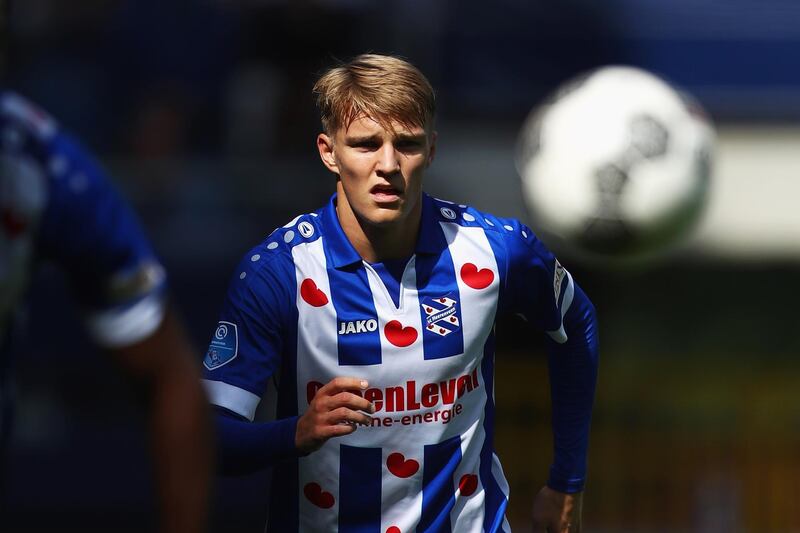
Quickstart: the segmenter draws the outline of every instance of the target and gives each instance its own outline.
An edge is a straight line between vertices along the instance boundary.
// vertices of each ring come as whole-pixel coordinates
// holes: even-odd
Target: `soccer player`
[[[209,409],[199,379],[199,369],[183,331],[166,300],[166,279],[162,268],[132,212],[84,150],[42,110],[14,93],[0,91],[0,332],[4,349],[10,338],[10,324],[37,261],[53,261],[68,274],[84,312],[88,330],[97,343],[108,350],[143,391],[149,413],[160,510],[160,529],[165,532],[204,532],[212,460]],[[11,404],[7,385],[8,349],[0,350],[0,454],[7,445],[11,426]]]
[[[321,531],[397,533],[507,531],[508,485],[493,447],[494,399],[494,323],[500,314],[519,313],[548,338],[555,455],[548,482],[532,504],[536,531],[579,531],[590,419],[597,373],[597,330],[593,306],[571,276],[525,225],[428,196],[422,190],[423,176],[435,155],[434,92],[417,68],[400,58],[368,54],[330,69],[314,85],[324,130],[316,139],[322,164],[336,176],[336,192],[324,208],[297,217],[247,253],[237,269],[204,362],[206,384],[212,403],[219,406],[220,451],[225,471],[243,472],[274,465],[268,528],[270,532]],[[255,411],[270,382],[277,386],[276,421],[252,423]]]

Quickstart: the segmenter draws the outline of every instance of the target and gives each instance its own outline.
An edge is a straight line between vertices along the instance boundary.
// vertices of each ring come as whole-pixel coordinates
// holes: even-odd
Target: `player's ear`
[[[434,159],[435,154],[436,150],[436,141],[438,135],[436,131],[432,131],[430,135],[429,146],[429,151],[426,163],[426,168],[431,165]]]
[[[317,138],[317,146],[322,162],[330,171],[336,174],[339,174],[338,165],[335,157],[333,139],[325,133],[320,133]]]

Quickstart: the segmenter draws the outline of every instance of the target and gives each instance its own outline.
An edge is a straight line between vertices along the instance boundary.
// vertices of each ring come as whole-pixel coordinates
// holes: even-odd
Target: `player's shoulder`
[[[437,198],[431,198],[439,221],[455,223],[464,228],[480,228],[499,246],[493,246],[494,253],[503,255],[512,263],[529,264],[531,260],[538,264],[552,263],[552,254],[531,228],[523,222],[515,218],[498,216],[475,208],[466,204],[459,204]]]
[[[316,240],[323,232],[318,213],[307,213],[299,215],[284,225],[275,229],[265,238],[246,252],[239,262],[236,275],[247,284],[253,283],[253,280],[267,278],[281,282],[294,281],[294,268],[293,249],[300,244]]]
[[[439,198],[431,197],[435,215],[440,222],[450,222],[466,228],[475,227],[499,235],[504,239],[523,242],[533,240],[538,240],[532,230],[520,220],[513,218],[501,217],[478,209],[470,205],[460,204]]]
[[[320,216],[320,211],[298,215],[284,225],[273,230],[256,248],[264,252],[270,261],[274,258],[291,259],[293,251],[297,246],[314,241],[321,237],[325,231]]]
[[[15,134],[27,134],[41,141],[46,141],[52,138],[58,131],[58,125],[54,118],[31,101],[12,91],[6,90],[0,90],[0,123],[3,129],[4,142],[14,142],[9,137]]]

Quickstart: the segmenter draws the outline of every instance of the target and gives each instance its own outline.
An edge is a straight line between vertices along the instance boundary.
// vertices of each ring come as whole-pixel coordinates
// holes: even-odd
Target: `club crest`
[[[427,297],[422,300],[421,305],[422,309],[425,314],[425,330],[440,336],[444,337],[458,330],[460,326],[460,320],[457,314],[457,301],[449,295],[437,297]]]

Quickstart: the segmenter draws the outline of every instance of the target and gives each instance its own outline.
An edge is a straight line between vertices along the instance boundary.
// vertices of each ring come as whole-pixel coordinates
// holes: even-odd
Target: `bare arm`
[[[140,383],[144,391],[148,409],[152,449],[160,512],[160,530],[164,533],[192,533],[206,531],[208,502],[212,468],[212,448],[210,410],[200,383],[199,372],[189,344],[174,312],[168,310],[159,328],[146,339],[128,347],[112,349],[112,352],[125,371]]]

